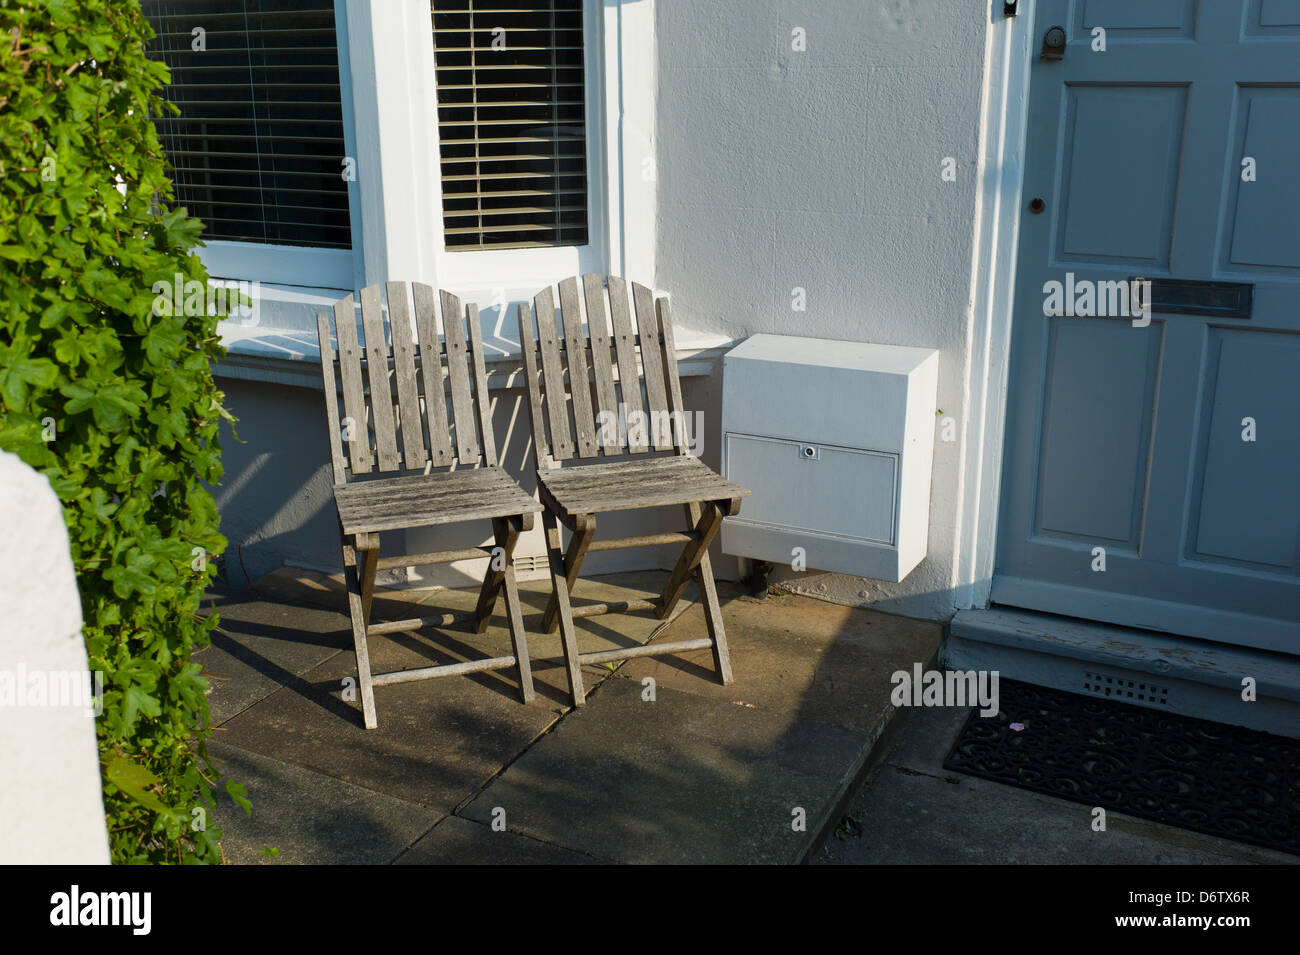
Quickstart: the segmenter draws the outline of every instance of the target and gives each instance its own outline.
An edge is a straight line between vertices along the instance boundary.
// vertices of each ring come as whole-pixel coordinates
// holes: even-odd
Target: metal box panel
[[[751,490],[739,516],[725,520],[721,534],[724,553],[787,564],[801,547],[808,568],[892,581],[902,580],[926,554],[939,353],[932,349],[756,334],[725,355],[723,382],[723,473]]]
[[[732,470],[746,475],[747,486],[752,492],[735,522],[835,534],[847,527],[854,528],[856,537],[888,545],[894,544],[897,467],[897,455],[803,442],[741,434],[728,434],[726,454]],[[823,492],[826,487],[854,488],[856,492],[832,499]]]

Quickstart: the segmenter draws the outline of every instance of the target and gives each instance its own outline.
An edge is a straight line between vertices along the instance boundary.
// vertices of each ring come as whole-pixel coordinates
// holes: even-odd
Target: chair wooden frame
[[[478,309],[472,304],[463,309],[457,296],[418,283],[410,286],[413,311],[405,282],[386,285],[389,321],[385,321],[380,285],[366,287],[360,294],[364,341],[358,342],[354,297],[349,295],[334,305],[335,347],[328,314],[320,313],[317,322],[334,483],[363,717],[366,729],[376,728],[375,686],[516,667],[523,702],[534,700],[530,662],[512,559],[519,536],[532,528],[538,505],[499,467],[492,430]],[[372,623],[370,617],[377,571],[484,557],[490,557],[475,610]],[[514,655],[373,674],[369,659],[368,636],[469,623],[472,632],[483,633],[503,592]],[[380,557],[380,533],[490,518],[496,546]],[[340,383],[345,414],[340,418],[338,395]]]
[[[732,683],[732,670],[708,550],[725,517],[737,514],[748,490],[725,480],[690,454],[669,302],[640,284],[626,282],[623,278],[588,274],[545,289],[519,308],[520,339],[529,396],[529,412],[553,591],[540,625],[548,634],[560,628],[569,685],[575,707],[586,699],[580,665],[710,648],[720,683]],[[683,550],[659,598],[573,607],[570,596],[586,556],[594,551],[682,543]],[[605,613],[651,610],[662,620],[672,614],[691,576],[698,581],[709,637],[583,654],[578,650],[573,620]],[[683,531],[595,540],[597,513],[670,505],[682,505],[687,520]],[[561,523],[571,531],[567,552],[562,548]],[[601,463],[562,464],[575,459],[601,458]]]

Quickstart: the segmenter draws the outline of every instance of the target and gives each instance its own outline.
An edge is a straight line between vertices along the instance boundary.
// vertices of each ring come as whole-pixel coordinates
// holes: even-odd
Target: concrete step
[[[939,659],[948,667],[963,670],[998,670],[1003,677],[1264,731],[1300,738],[1300,658],[1012,608],[960,611],[954,618]],[[1244,679],[1254,679],[1255,700],[1243,699]]]

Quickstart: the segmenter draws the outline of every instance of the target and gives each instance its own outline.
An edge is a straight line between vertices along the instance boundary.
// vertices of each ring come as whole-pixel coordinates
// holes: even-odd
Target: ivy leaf
[[[69,414],[78,414],[88,409],[92,412],[96,426],[108,430],[118,430],[124,427],[129,419],[140,410],[140,404],[133,400],[133,396],[128,388],[118,383],[106,384],[97,389],[77,383],[70,382],[60,388],[60,392],[70,399],[65,405],[65,411]]]
[[[118,754],[111,759],[104,768],[105,778],[129,797],[147,808],[164,815],[175,815],[174,810],[163,803],[159,797],[152,791],[152,787],[161,786],[161,781],[145,767]]]
[[[145,336],[143,341],[147,357],[151,364],[160,364],[179,355],[184,345],[184,337],[182,331],[172,323],[155,325]]]
[[[129,727],[134,725],[140,713],[151,718],[158,717],[161,713],[161,705],[158,698],[148,693],[142,688],[138,686],[131,686],[124,692],[123,707],[123,721]]]
[[[225,790],[232,800],[249,815],[251,816],[252,812],[252,805],[250,801],[247,797],[246,788],[243,784],[229,780],[225,781]]]
[[[130,598],[135,592],[148,596],[156,591],[159,581],[150,573],[156,562],[154,557],[134,548],[128,556],[125,564],[112,567],[104,571],[105,578],[112,582],[112,588],[115,595],[123,599]]]
[[[58,367],[47,358],[33,358],[17,354],[17,346],[1,357],[3,362],[0,366],[0,395],[8,407],[15,409],[24,407],[30,385],[43,389],[51,388],[58,378]]]

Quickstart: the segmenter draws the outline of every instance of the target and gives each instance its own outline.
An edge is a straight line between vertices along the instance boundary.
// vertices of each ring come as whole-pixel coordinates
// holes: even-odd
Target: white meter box
[[[721,533],[723,553],[790,565],[801,547],[807,568],[891,581],[901,581],[926,555],[939,354],[932,349],[756,334],[724,357],[723,390],[723,474],[751,490],[739,516],[725,519]]]

